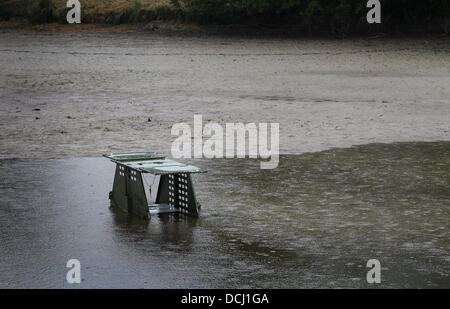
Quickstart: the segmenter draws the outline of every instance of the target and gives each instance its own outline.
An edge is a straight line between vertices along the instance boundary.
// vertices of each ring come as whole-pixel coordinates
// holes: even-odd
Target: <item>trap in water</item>
[[[183,164],[156,154],[147,152],[138,152],[134,153],[114,153],[102,155],[116,164],[116,167],[113,188],[109,195],[111,206],[120,208],[124,211],[138,216],[147,219],[152,215],[167,213],[179,213],[198,217],[200,205],[196,199],[191,177],[191,173],[200,173],[204,172],[200,168],[190,165]],[[152,174],[155,181],[159,175],[159,180],[155,203],[149,203],[146,194],[143,178],[143,174]],[[150,193],[153,186],[149,186]]]

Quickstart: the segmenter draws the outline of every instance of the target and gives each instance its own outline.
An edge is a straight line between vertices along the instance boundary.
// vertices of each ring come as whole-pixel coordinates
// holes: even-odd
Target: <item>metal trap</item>
[[[136,153],[114,153],[102,155],[116,164],[116,167],[113,188],[109,195],[111,206],[118,207],[124,211],[138,216],[147,219],[152,215],[168,213],[179,213],[198,217],[200,206],[196,199],[191,177],[191,173],[199,173],[204,172],[197,167],[177,162],[153,153],[143,152]],[[146,194],[143,176],[146,173],[154,175],[154,181],[159,175],[159,182],[155,202],[149,204]]]

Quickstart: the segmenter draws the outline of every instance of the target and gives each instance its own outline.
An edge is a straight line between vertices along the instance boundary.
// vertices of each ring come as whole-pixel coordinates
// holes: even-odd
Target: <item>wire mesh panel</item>
[[[171,174],[167,175],[168,183],[168,203],[170,207],[173,207],[178,210],[179,213],[197,215],[198,211],[195,199],[193,192],[192,185],[189,174],[181,173],[179,174]]]
[[[169,206],[179,208],[177,207],[178,205],[177,197],[175,194],[176,191],[175,186],[175,175],[171,174],[172,175],[168,175],[168,193],[169,197],[168,198],[169,202]]]
[[[174,176],[177,177],[177,184],[178,184],[176,193],[178,201],[178,207],[180,211],[180,212],[188,214],[190,210],[189,205],[189,195],[187,190],[188,188],[188,179],[187,174],[178,174]]]

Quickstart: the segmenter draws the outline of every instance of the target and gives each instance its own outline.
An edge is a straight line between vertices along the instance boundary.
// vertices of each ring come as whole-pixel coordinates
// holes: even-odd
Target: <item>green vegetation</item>
[[[160,4],[152,6],[145,8],[143,8],[141,3],[137,0],[136,0],[133,7],[124,8],[118,12],[109,12],[107,17],[106,22],[114,24],[137,23],[143,23],[155,20],[181,20],[182,16],[179,11],[175,6],[167,4]]]
[[[332,33],[345,33],[360,29],[364,32],[368,27],[365,17],[368,9],[366,7],[367,0],[305,0],[301,1],[295,0],[276,1],[268,0],[181,0],[184,4],[186,18],[197,23],[241,23],[290,24],[295,23],[303,25],[306,29]],[[446,0],[382,0],[382,15],[384,30],[393,30],[400,28],[417,27],[434,19],[450,18],[450,1]]]
[[[53,22],[57,20],[57,16],[56,7],[53,1],[51,0],[40,0],[36,5],[32,7],[28,15],[31,22],[36,23],[48,23]]]
[[[426,30],[432,26],[442,24],[441,31],[449,33],[450,5],[450,0],[381,0],[382,6],[382,24],[369,26],[366,21],[366,14],[368,10],[366,6],[367,0],[213,0],[160,0],[156,1],[142,0],[134,0],[129,7],[117,6],[113,10],[93,11],[82,13],[83,22],[119,24],[130,23],[145,23],[157,20],[174,20],[179,22],[205,24],[282,25],[295,25],[309,33],[326,34],[334,35],[359,32],[364,33],[374,30],[388,32],[416,30]],[[37,23],[60,22],[65,24],[67,8],[63,7],[56,8],[54,0],[39,0],[37,4],[28,9],[23,5],[14,5],[18,0],[8,0],[0,5],[0,20],[6,20],[13,18],[27,18],[30,22]],[[64,3],[58,0],[58,6]]]
[[[138,20],[138,18],[142,9],[142,5],[139,1],[135,1],[133,7],[129,7],[125,8],[118,12],[111,12],[110,11],[108,20],[110,23],[117,24],[132,23],[136,23]]]

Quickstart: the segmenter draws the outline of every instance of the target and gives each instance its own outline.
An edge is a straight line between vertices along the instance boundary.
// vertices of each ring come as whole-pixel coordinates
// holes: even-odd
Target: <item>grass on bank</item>
[[[82,7],[82,23],[112,24],[116,25],[123,24],[146,23],[156,20],[175,21],[183,23],[212,24],[252,24],[289,25],[296,24],[300,25],[310,33],[343,34],[358,31],[363,33],[375,29],[386,32],[404,31],[419,29],[428,30],[429,25],[440,28],[442,32],[450,34],[450,0],[382,0],[382,17],[383,23],[379,25],[368,25],[365,19],[367,0],[361,0],[199,0],[80,0]],[[66,15],[69,10],[66,6],[66,0],[4,0],[0,5],[0,20],[8,20],[14,18],[20,18],[25,19],[32,23],[49,23],[53,22],[66,23]]]
[[[123,24],[144,22],[157,19],[166,20],[173,19],[176,15],[179,20],[178,11],[171,3],[171,0],[106,0],[102,1],[98,0],[80,0],[82,7],[82,23],[94,23]],[[34,24],[49,23],[55,22],[66,23],[66,18],[67,12],[71,9],[66,7],[67,0],[4,0],[0,5],[0,21],[8,21],[12,19],[24,19]]]

